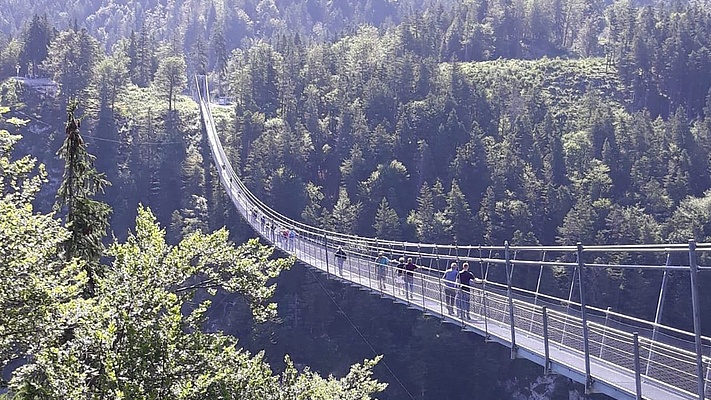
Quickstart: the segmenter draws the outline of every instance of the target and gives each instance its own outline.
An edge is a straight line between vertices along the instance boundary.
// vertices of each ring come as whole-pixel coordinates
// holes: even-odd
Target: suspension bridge
[[[711,243],[643,245],[511,246],[464,246],[402,242],[355,236],[320,229],[286,217],[268,206],[250,192],[233,169],[223,148],[212,116],[208,83],[203,77],[196,77],[197,96],[206,135],[222,185],[240,214],[263,238],[307,265],[346,283],[452,323],[511,349],[511,358],[525,358],[543,366],[545,373],[557,373],[583,384],[587,393],[602,393],[617,399],[711,399],[711,338],[701,335],[701,311],[699,307],[699,273],[711,273],[711,267],[698,265],[697,259],[711,252]],[[594,283],[585,277],[592,271],[609,269],[657,271],[662,277],[654,322],[645,320],[586,304],[586,294]],[[689,332],[660,324],[671,272],[683,272],[689,276],[694,332]],[[468,262],[483,280],[469,288],[470,315],[451,313],[446,301],[447,293],[440,265],[448,266],[452,262]],[[380,252],[394,260],[401,256],[414,258],[418,269],[411,274],[411,291],[405,289],[403,279],[396,268],[388,267],[383,274],[374,260]],[[541,282],[546,270],[572,274],[568,298],[557,297],[541,292]],[[521,269],[538,272],[535,287],[513,286],[514,271]],[[341,265],[335,255],[338,248],[344,249],[347,257]],[[610,258],[629,260],[611,264],[595,261]]]

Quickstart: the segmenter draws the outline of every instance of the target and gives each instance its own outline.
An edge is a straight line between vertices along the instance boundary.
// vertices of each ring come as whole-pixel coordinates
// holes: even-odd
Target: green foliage
[[[271,259],[273,249],[260,245],[255,239],[237,247],[230,243],[225,229],[209,234],[195,233],[187,235],[177,246],[166,245],[164,232],[148,209],[139,208],[135,230],[124,243],[114,243],[107,253],[113,261],[99,281],[92,300],[82,300],[76,287],[73,291],[66,273],[58,275],[46,258],[55,252],[61,235],[50,241],[44,237],[62,231],[57,221],[47,217],[18,214],[22,209],[8,209],[2,200],[2,227],[24,218],[39,225],[26,225],[28,230],[12,229],[13,237],[2,243],[18,244],[15,239],[24,238],[31,250],[14,254],[7,264],[11,276],[1,275],[0,300],[7,310],[1,320],[3,347],[16,353],[1,353],[3,361],[29,353],[33,355],[30,361],[16,370],[10,387],[15,398],[71,398],[91,393],[90,398],[154,398],[167,397],[179,399],[208,398],[252,399],[339,398],[366,399],[386,386],[370,377],[378,359],[354,366],[344,378],[322,378],[309,370],[299,373],[290,365],[281,377],[275,377],[260,354],[253,356],[237,347],[234,338],[218,333],[204,333],[204,314],[212,302],[195,296],[200,292],[214,293],[220,291],[239,294],[250,306],[255,320],[260,321],[275,318],[276,307],[269,300],[275,287],[267,282],[293,263],[292,259]],[[13,274],[22,272],[28,275],[28,281],[18,281]],[[17,296],[30,296],[38,301],[17,302]]]
[[[473,235],[472,232],[473,217],[469,206],[457,182],[453,181],[451,186],[451,190],[447,196],[447,205],[445,209],[445,214],[447,215],[447,219],[451,221],[450,230],[455,241],[463,243],[468,243],[475,242],[471,239]]]
[[[168,102],[168,111],[172,111],[175,102],[176,96],[184,90],[187,84],[186,69],[186,64],[184,59],[179,56],[172,56],[161,60],[158,67],[153,84],[154,84],[157,91],[167,98]]]
[[[36,351],[31,362],[21,367],[10,384],[16,398],[66,398],[92,392],[91,398],[146,398],[169,397],[179,399],[207,398],[256,399],[328,398],[368,398],[386,386],[370,378],[377,359],[354,367],[343,379],[322,378],[308,370],[299,374],[292,366],[280,378],[274,377],[261,355],[253,356],[237,348],[234,338],[218,333],[203,333],[204,314],[211,300],[198,300],[195,296],[199,290],[232,292],[240,294],[252,308],[253,316],[259,321],[275,317],[275,306],[267,302],[275,288],[266,284],[294,261],[285,259],[271,259],[272,250],[253,240],[237,248],[227,240],[227,230],[221,230],[211,234],[192,233],[174,247],[166,244],[164,231],[159,228],[150,210],[140,208],[136,221],[136,229],[124,243],[114,243],[108,252],[113,262],[100,282],[92,301],[75,300],[57,310],[61,321],[72,321],[72,337],[68,340],[47,343]]]
[[[75,30],[70,29],[60,32],[49,45],[47,57],[42,64],[42,68],[60,85],[62,97],[67,100],[80,98],[93,80],[94,68],[103,56],[99,49],[99,42],[88,33],[87,29]]]
[[[95,79],[95,83],[100,103],[102,108],[109,107],[113,112],[115,102],[121,91],[125,90],[128,82],[128,67],[129,59],[124,53],[117,51],[111,56],[104,59],[96,65]]]
[[[388,240],[398,240],[402,235],[400,219],[395,211],[389,205],[387,199],[383,198],[378,207],[375,217],[375,222],[373,228],[374,228],[376,237],[383,238],[388,238]]]
[[[76,257],[84,262],[89,281],[84,294],[90,297],[93,293],[97,278],[102,272],[99,262],[104,252],[104,247],[102,242],[109,224],[110,207],[106,203],[93,199],[97,194],[101,194],[109,183],[106,179],[104,174],[97,171],[94,166],[95,156],[88,153],[86,145],[80,133],[80,120],[75,119],[76,103],[70,103],[67,108],[67,120],[65,130],[66,137],[58,153],[59,158],[65,160],[64,171],[57,195],[55,210],[66,211],[66,227],[71,232],[71,236],[64,244],[64,258],[68,261]]]
[[[17,60],[21,68],[21,73],[31,76],[42,76],[42,64],[48,56],[48,49],[55,34],[46,14],[42,16],[35,14],[24,33],[23,41],[23,45]]]
[[[328,229],[338,232],[350,234],[354,233],[354,228],[360,212],[361,207],[360,203],[352,203],[345,188],[341,188],[339,191],[339,196],[330,213],[325,226]]]
[[[42,184],[47,179],[43,164],[36,168],[36,160],[28,156],[15,160],[11,159],[13,149],[20,137],[12,135],[6,130],[0,129],[0,227],[0,261],[4,266],[0,272],[0,306],[4,310],[0,315],[0,367],[4,367],[9,361],[21,358],[41,345],[43,341],[56,336],[52,326],[57,317],[56,306],[65,303],[78,293],[76,286],[82,279],[72,265],[64,265],[59,262],[57,248],[69,237],[69,233],[52,214],[37,213],[31,205]],[[63,283],[63,291],[57,288],[58,281]]]
[[[709,231],[709,221],[711,221],[711,192],[707,191],[703,196],[698,198],[689,196],[681,202],[671,217],[667,228],[668,230],[669,239],[674,242],[685,242],[690,239],[694,239],[700,242],[705,242],[711,239],[711,231]]]

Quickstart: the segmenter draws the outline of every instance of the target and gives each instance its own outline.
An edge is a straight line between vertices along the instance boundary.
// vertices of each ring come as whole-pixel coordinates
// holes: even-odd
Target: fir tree
[[[83,260],[88,279],[87,286],[84,290],[84,296],[89,297],[93,296],[97,276],[101,275],[100,259],[105,251],[102,240],[107,230],[111,208],[105,203],[94,199],[97,193],[103,193],[106,186],[110,184],[106,179],[104,174],[97,171],[94,166],[95,157],[89,153],[80,133],[80,121],[75,116],[76,102],[70,102],[67,108],[66,137],[57,155],[66,162],[61,184],[58,190],[55,209],[62,209],[66,211],[66,226],[71,234],[64,244],[64,257],[67,261],[76,258]]]

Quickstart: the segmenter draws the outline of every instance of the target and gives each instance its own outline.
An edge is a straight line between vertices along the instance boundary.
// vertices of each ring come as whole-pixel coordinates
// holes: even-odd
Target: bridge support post
[[[329,259],[328,252],[328,238],[326,233],[324,233],[323,240],[324,238],[324,243],[325,257],[326,267],[327,277],[330,277]]]
[[[589,342],[587,318],[587,312],[586,308],[584,278],[583,245],[578,241],[577,246],[578,272],[580,296],[582,327],[585,366],[586,380],[585,386],[586,388],[586,394],[592,393],[593,379],[591,374],[590,359]]]
[[[550,372],[550,358],[549,345],[548,322],[548,317],[547,310],[546,306],[543,306],[542,309],[543,333],[544,345],[544,375],[548,375]]]
[[[699,287],[698,276],[698,269],[696,255],[696,241],[692,239],[689,242],[689,254],[690,272],[693,321],[695,337],[695,343],[697,372],[698,394],[699,400],[704,400],[705,396],[705,386],[703,364],[703,351],[701,338],[700,311],[699,296],[698,291]]]
[[[607,307],[605,314],[605,320],[603,332],[601,339],[600,349],[599,354],[599,358],[603,358],[603,352],[605,344],[608,325],[611,308],[612,307]]]
[[[634,362],[635,374],[636,400],[642,400],[641,372],[640,360],[639,351],[639,337],[638,332],[633,332],[633,348]]]
[[[511,359],[515,359],[517,354],[517,347],[515,337],[515,319],[513,305],[512,293],[511,270],[511,266],[509,250],[509,242],[506,240],[504,244],[506,273],[507,283],[507,293],[509,312],[510,333],[511,337]]]
[[[537,302],[538,296],[540,292],[540,287],[544,268],[544,264],[546,260],[546,251],[543,251],[541,263],[538,276],[537,281],[536,289],[534,297],[534,305],[537,305]]]
[[[668,268],[670,264],[670,259],[671,253],[667,253],[666,257],[665,268],[663,274],[660,290],[656,311],[655,318],[650,346],[646,365],[645,374],[648,378],[651,363],[653,358],[653,346],[657,339],[657,335],[661,321],[663,311],[664,301],[666,294],[668,275]]]

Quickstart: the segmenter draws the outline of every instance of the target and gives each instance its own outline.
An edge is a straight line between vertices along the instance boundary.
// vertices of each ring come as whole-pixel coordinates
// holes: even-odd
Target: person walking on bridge
[[[457,262],[453,262],[448,270],[446,270],[442,278],[444,284],[445,300],[447,309],[449,315],[454,315],[455,300],[456,294],[456,282],[458,277],[459,271]]]
[[[334,255],[334,256],[340,276],[343,276],[343,266],[344,262],[347,258],[346,252],[343,250],[342,246],[339,246],[337,250]]]
[[[288,231],[288,248],[290,252],[294,252],[295,250],[295,243],[296,235],[297,235],[294,229],[293,228]]]
[[[376,260],[377,273],[377,277],[379,289],[384,291],[386,288],[385,280],[387,272],[387,267],[390,261],[384,254],[383,252],[380,252]]]
[[[412,258],[408,258],[405,267],[405,284],[406,298],[409,299],[413,298],[414,294],[414,271],[418,268],[413,262]]]
[[[406,263],[404,257],[399,257],[398,262],[396,266],[397,275],[396,280],[397,294],[405,294],[405,269]]]
[[[483,281],[475,277],[471,271],[469,271],[469,264],[466,262],[462,264],[462,271],[458,275],[458,279],[460,283],[460,289],[458,301],[459,308],[458,312],[458,316],[463,319],[470,319],[470,288],[472,283],[482,283]]]

